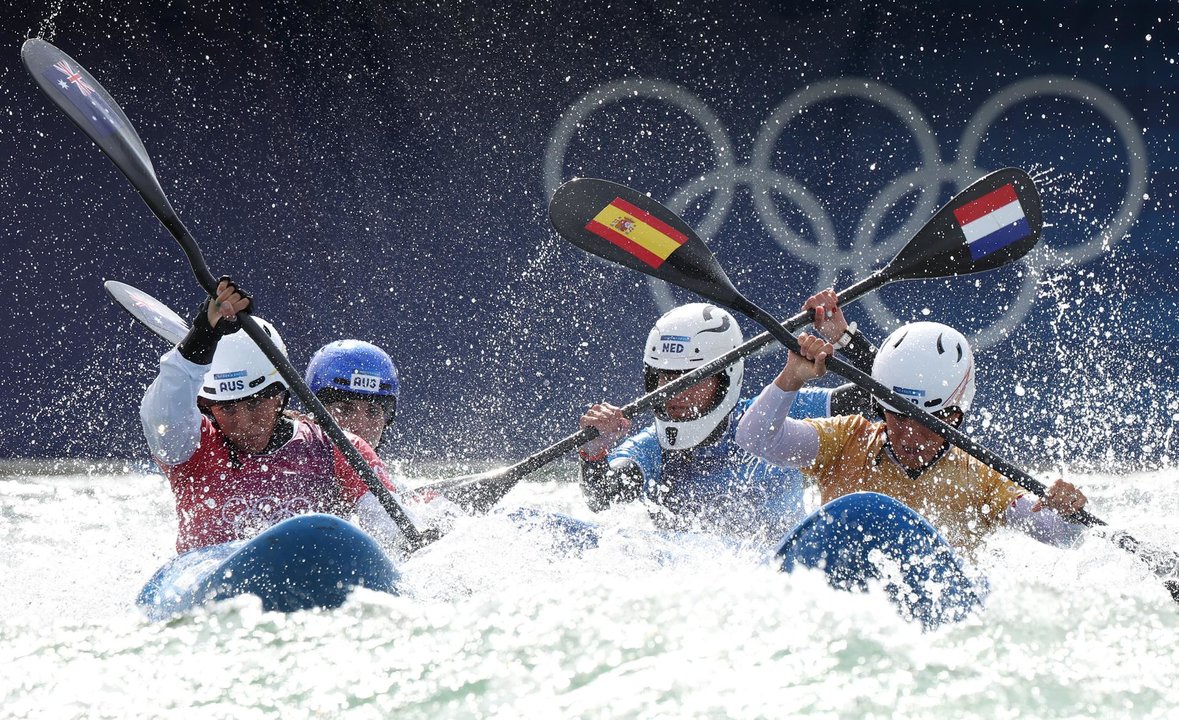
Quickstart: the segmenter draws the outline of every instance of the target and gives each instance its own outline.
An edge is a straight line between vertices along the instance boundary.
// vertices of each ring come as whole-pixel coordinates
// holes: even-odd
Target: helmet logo
[[[916,398],[925,397],[926,393],[924,390],[908,388],[898,386],[894,386],[893,391],[899,395],[904,396],[911,399]]]
[[[222,381],[217,384],[217,393],[239,392],[245,389],[245,384],[243,380],[232,380],[228,381]]]
[[[238,370],[233,372],[221,373],[214,373],[214,379],[219,380],[224,380],[245,377],[248,375],[247,370]]]
[[[660,335],[661,346],[660,352],[680,354],[686,351],[686,343],[690,342],[691,338],[679,335]]]
[[[675,446],[678,435],[678,428],[674,427],[667,427],[665,430],[667,441],[669,446]]]
[[[724,333],[729,330],[731,323],[728,314],[723,314],[721,317],[722,322],[720,326],[699,331],[697,334],[710,333]],[[712,314],[713,306],[706,306],[703,310],[703,315],[705,320],[711,320],[713,316]]]
[[[376,392],[380,391],[381,377],[357,371],[353,371],[349,386],[351,390],[365,392]]]

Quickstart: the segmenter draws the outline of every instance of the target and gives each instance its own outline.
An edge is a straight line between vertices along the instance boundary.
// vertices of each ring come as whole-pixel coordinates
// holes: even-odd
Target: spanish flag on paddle
[[[689,240],[686,235],[620,197],[616,197],[586,225],[586,229],[629,253],[653,268],[659,268],[667,258]]]
[[[708,247],[692,228],[673,212],[646,194],[615,182],[592,178],[578,178],[566,182],[556,190],[549,204],[550,221],[561,236],[589,253],[701,294],[723,305],[741,299]]]

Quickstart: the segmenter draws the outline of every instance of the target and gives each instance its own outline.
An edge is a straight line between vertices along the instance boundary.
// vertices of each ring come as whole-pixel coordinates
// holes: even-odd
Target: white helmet
[[[969,341],[958,331],[943,324],[931,322],[916,322],[898,328],[883,342],[873,364],[872,377],[922,409],[931,413],[947,408],[956,408],[964,413],[969,409],[976,391],[973,356]],[[894,412],[905,412],[877,398],[881,405]]]
[[[210,368],[205,375],[198,396],[214,402],[226,402],[252,396],[277,382],[285,389],[290,388],[271,362],[245,331],[240,329],[219,339]],[[271,338],[285,357],[288,352],[279,332],[268,322],[254,315],[254,319]]]
[[[663,315],[655,324],[648,336],[644,353],[644,372],[648,393],[657,387],[657,370],[691,371],[743,344],[743,337],[737,321],[725,310],[710,304],[694,303],[678,307]],[[737,403],[741,392],[744,364],[742,358],[716,374],[721,382],[717,395],[718,399],[711,407],[703,408],[700,417],[690,420],[676,421],[669,418],[661,405],[656,414],[656,426],[660,445],[667,449],[685,449],[694,447],[706,439],[721,423]]]

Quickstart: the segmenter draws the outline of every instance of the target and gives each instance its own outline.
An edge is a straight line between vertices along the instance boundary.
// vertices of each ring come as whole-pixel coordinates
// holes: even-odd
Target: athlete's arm
[[[832,395],[830,412],[832,416],[857,414],[867,416],[874,413],[872,396],[868,391],[852,383],[847,383],[835,388]],[[850,333],[850,340],[839,352],[856,368],[866,373],[870,373],[876,354],[876,347],[857,329]]]
[[[591,511],[600,512],[613,504],[631,502],[638,498],[643,482],[642,472],[637,464],[630,458],[620,457],[608,462],[605,458],[598,460],[588,461],[583,459],[580,466],[580,485],[588,507]]]
[[[632,501],[637,498],[642,484],[642,475],[637,465],[628,458],[615,458],[612,462],[607,460],[610,450],[631,428],[630,420],[622,414],[621,409],[608,403],[599,403],[591,406],[579,420],[581,428],[595,428],[599,434],[579,449],[581,486],[588,508],[597,513],[615,503]]]
[[[807,423],[787,417],[796,394],[807,381],[820,377],[826,372],[825,364],[833,349],[831,344],[818,337],[804,334],[798,337],[801,353],[789,352],[786,365],[773,382],[760,393],[741,418],[735,437],[736,442],[747,451],[772,463],[792,467],[807,467],[818,458],[819,447],[818,431]]]
[[[404,535],[375,495],[370,491],[358,472],[354,469],[343,454],[333,445],[334,469],[341,486],[342,496],[345,502],[351,503],[359,525],[386,548],[399,553],[403,552],[406,544]],[[349,439],[369,464],[384,486],[401,502],[407,494],[404,488],[392,478],[383,462],[366,442],[357,436],[347,433]],[[424,529],[420,520],[403,504],[403,508],[413,524],[420,529]]]
[[[219,338],[236,329],[236,315],[250,306],[250,295],[238,289],[231,279],[223,276],[219,282],[216,296],[205,300],[198,309],[188,333],[175,348],[161,358],[160,373],[149,387],[141,403],[140,412],[141,422],[148,445],[154,457],[169,465],[178,465],[188,460],[199,447],[202,416],[197,405],[197,397],[204,375],[212,361]]]
[[[161,357],[159,373],[146,392],[140,405],[140,419],[147,443],[153,456],[167,465],[178,465],[188,460],[199,447],[202,416],[197,405],[197,394],[208,366],[196,364],[184,358],[176,348]]]
[[[757,397],[742,416],[736,432],[735,439],[738,445],[749,452],[773,464],[790,467],[805,467],[813,464],[819,453],[819,434],[810,424],[789,417],[790,410],[798,391],[784,391],[771,382]]]
[[[1006,524],[1023,532],[1037,540],[1046,544],[1062,547],[1075,543],[1084,533],[1086,527],[1070,522],[1056,511],[1044,509],[1034,512],[1033,508],[1037,501],[1033,497],[1024,495],[1017,498],[1007,509],[1005,517]]]
[[[848,323],[838,303],[838,295],[829,288],[813,295],[803,304],[803,311],[812,311],[814,328],[830,342],[853,366],[869,374],[875,357],[876,349],[866,336],[859,332],[854,323]],[[866,415],[872,412],[872,397],[867,391],[849,382],[836,388],[830,397],[829,415]]]

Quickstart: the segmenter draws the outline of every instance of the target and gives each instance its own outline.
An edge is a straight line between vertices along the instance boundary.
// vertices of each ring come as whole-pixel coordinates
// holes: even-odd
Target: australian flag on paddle
[[[46,69],[45,74],[51,84],[77,108],[83,118],[87,119],[100,136],[107,136],[121,132],[122,124],[116,112],[96,88],[97,83],[89,79],[82,67],[75,67],[63,58]]]

